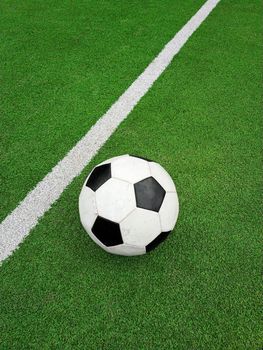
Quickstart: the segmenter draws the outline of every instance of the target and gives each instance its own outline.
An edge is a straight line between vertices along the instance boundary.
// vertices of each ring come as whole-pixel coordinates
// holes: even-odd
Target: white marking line
[[[194,32],[201,24],[221,0],[208,0],[163,49],[159,54],[148,66],[144,71],[85,135],[71,150],[36,186],[3,221],[0,226],[0,263],[10,255],[37,224],[39,220],[44,214],[60,196],[64,190],[89,162],[121,123],[128,115],[162,73],[168,66],[174,57],[180,50]]]

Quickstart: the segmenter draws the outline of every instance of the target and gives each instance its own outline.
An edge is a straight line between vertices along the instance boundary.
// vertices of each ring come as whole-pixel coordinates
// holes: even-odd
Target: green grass
[[[1,90],[0,94],[1,130],[1,159],[0,192],[2,208],[0,212],[0,219],[3,219],[74,145],[107,110],[153,59],[167,42],[201,6],[203,0],[188,0],[178,5],[174,0],[160,1],[125,1],[115,2],[79,1],[74,4],[70,1],[17,1],[5,0],[0,2],[0,76]]]
[[[74,181],[12,257],[0,269],[0,349],[13,349],[186,349],[259,349],[262,344],[262,333],[260,325],[260,248],[262,165],[260,156],[262,125],[261,93],[262,77],[261,73],[262,43],[261,4],[257,1],[223,1],[194,35],[165,72],[82,174]],[[82,182],[93,166],[104,159],[123,153],[137,154],[159,161],[171,174],[177,185],[181,210],[176,228],[168,240],[154,252],[145,256],[129,258],[108,255],[94,244],[86,235],[78,220],[77,201]],[[160,20],[158,35],[162,36],[162,27],[167,25]],[[78,125],[81,135],[86,131]],[[73,118],[69,123],[73,129]],[[162,2],[164,9],[168,2]]]

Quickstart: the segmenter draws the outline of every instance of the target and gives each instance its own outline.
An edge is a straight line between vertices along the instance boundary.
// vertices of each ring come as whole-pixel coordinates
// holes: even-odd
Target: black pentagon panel
[[[134,186],[135,190],[136,202],[137,207],[140,208],[146,209],[158,212],[162,204],[163,200],[165,196],[165,191],[161,185],[152,177],[149,177],[137,183]]]
[[[92,172],[88,179],[86,183],[86,186],[89,187],[94,191],[95,191],[101,186],[109,179],[111,178],[111,164],[105,164],[103,165],[97,166]]]
[[[167,238],[171,231],[167,231],[169,232],[163,232],[159,234],[161,235],[159,235],[151,242],[146,246],[146,252],[152,251],[154,249]]]
[[[149,162],[151,162],[153,161],[144,157],[139,156],[131,154],[129,154],[129,156],[142,159]]]
[[[120,229],[119,224],[116,223],[99,216],[98,216],[92,228],[93,233],[97,238],[100,241],[106,246],[108,247],[118,245],[123,243],[122,237]]]

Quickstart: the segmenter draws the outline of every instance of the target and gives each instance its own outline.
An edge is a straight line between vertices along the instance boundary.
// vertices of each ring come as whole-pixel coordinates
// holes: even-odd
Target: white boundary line
[[[0,263],[10,255],[37,224],[39,220],[44,214],[60,196],[64,190],[89,162],[121,123],[128,115],[162,73],[168,66],[174,57],[180,50],[194,32],[201,24],[221,0],[208,0],[163,49],[159,54],[148,66],[144,71],[85,135],[71,150],[36,186],[2,222],[0,226]]]

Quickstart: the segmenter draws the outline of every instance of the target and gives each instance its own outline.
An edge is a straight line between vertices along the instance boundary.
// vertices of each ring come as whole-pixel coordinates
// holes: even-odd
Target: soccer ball
[[[79,197],[79,210],[81,223],[89,235],[101,248],[110,253],[129,256],[145,254],[153,249],[166,238],[174,227],[178,216],[179,206],[175,185],[168,173],[157,163],[140,157],[124,155],[106,160],[94,168],[85,181]]]

